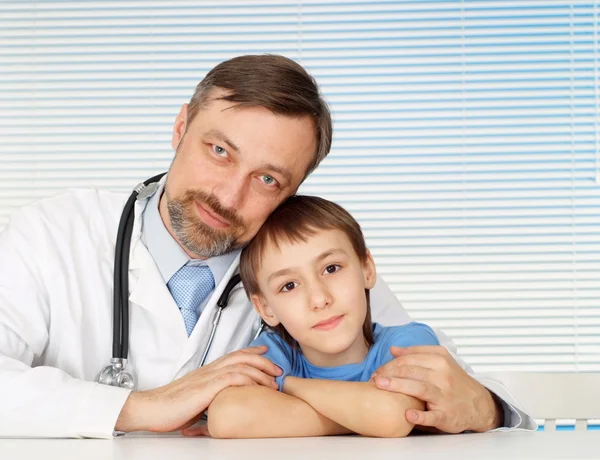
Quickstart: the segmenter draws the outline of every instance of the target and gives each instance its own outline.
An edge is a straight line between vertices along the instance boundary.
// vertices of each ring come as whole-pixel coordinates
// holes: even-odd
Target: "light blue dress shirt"
[[[215,286],[218,286],[238,254],[239,250],[204,260],[190,258],[167,230],[160,215],[159,208],[160,198],[164,190],[166,176],[160,181],[160,185],[155,194],[148,199],[142,218],[142,233],[141,238],[154,260],[163,279],[166,284],[175,273],[183,266],[188,263],[209,266],[215,281]],[[198,307],[197,312],[199,316],[213,294],[214,289]]]

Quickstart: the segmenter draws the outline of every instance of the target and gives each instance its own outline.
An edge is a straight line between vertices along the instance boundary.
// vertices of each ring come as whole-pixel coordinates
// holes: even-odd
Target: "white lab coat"
[[[114,249],[118,222],[127,195],[95,190],[73,190],[58,196],[40,201],[19,210],[0,236],[0,436],[71,437],[112,437],[115,422],[130,391],[95,383],[100,370],[110,362],[112,346],[112,297]],[[145,245],[140,241],[142,204],[137,202],[130,255],[130,338],[128,367],[133,368],[139,390],[150,389],[166,384],[197,368],[208,340],[217,300],[231,276],[236,272],[239,260],[235,260],[207,304],[191,336],[187,337],[182,317]],[[232,290],[229,304],[223,314],[207,362],[247,345],[256,332],[258,318],[241,287]],[[386,325],[401,324],[412,321],[387,286],[379,280],[371,295],[374,320]],[[478,379],[510,405],[517,406],[507,390],[497,381]],[[533,421],[523,414],[522,427],[534,427]],[[453,343],[441,334],[442,345],[452,349]]]

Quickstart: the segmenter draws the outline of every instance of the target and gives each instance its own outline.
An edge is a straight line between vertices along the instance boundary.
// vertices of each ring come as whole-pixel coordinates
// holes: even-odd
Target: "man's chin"
[[[204,259],[219,256],[231,252],[237,248],[234,242],[227,240],[222,241],[196,241],[191,243],[183,244],[186,252],[194,254],[198,258]]]
[[[205,259],[228,253],[243,246],[238,244],[239,240],[235,234],[230,230],[221,230],[212,228],[199,219],[188,219],[186,226],[179,232],[175,230],[180,244],[190,256],[192,254],[197,258]]]

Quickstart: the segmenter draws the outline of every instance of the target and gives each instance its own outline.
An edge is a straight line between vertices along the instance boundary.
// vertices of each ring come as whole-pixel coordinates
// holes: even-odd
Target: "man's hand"
[[[231,386],[260,385],[277,389],[274,377],[281,374],[281,370],[265,357],[260,356],[267,351],[267,346],[258,346],[231,353],[164,386],[151,390],[131,393],[122,410],[115,426],[115,430],[124,432],[139,431],[167,432],[188,427],[195,423],[220,391]]]
[[[416,346],[407,348],[391,347],[391,353],[396,358],[377,370],[372,377],[378,388],[412,396],[426,402],[427,411],[407,410],[406,417],[410,423],[426,427],[433,427],[448,433],[459,433],[467,430],[482,432],[499,427],[503,416],[501,407],[497,405],[491,393],[463,370],[443,346]]]

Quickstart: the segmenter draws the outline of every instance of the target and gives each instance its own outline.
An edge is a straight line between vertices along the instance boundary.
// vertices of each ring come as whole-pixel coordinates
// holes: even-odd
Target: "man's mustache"
[[[199,202],[207,206],[211,212],[221,218],[233,227],[242,227],[244,224],[242,220],[234,210],[225,208],[213,194],[208,194],[205,192],[198,190],[187,190],[182,198],[185,203],[190,203],[194,201]]]

